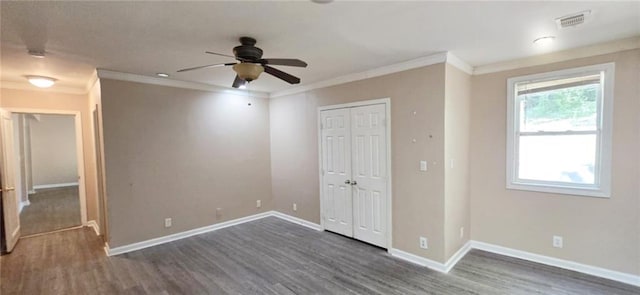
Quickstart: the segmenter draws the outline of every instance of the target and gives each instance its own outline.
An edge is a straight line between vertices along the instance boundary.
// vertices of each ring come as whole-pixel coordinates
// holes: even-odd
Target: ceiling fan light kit
[[[245,80],[246,82],[250,82],[257,79],[262,72],[263,74],[264,69],[261,65],[252,63],[239,63],[234,65],[233,64],[233,69],[241,79]]]
[[[238,41],[242,44],[233,48],[233,56],[214,52],[206,51],[207,54],[229,57],[235,58],[238,62],[215,64],[194,67],[178,70],[178,72],[182,72],[215,67],[231,66],[237,75],[231,87],[239,88],[247,83],[257,79],[261,73],[265,72],[275,77],[285,81],[291,84],[296,84],[300,83],[300,79],[294,76],[272,67],[269,65],[276,65],[300,67],[306,67],[307,63],[299,59],[279,58],[262,58],[263,50],[255,46],[257,41],[253,38],[249,37],[240,37]]]

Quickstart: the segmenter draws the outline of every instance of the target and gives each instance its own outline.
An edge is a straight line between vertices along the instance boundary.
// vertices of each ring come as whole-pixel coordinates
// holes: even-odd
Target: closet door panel
[[[387,198],[387,158],[386,127],[387,123],[385,104],[366,106],[351,108],[352,170],[353,179],[357,184],[352,186],[354,198],[354,238],[382,247],[387,247],[387,206],[386,202]]]
[[[352,187],[350,183],[352,172],[351,164],[350,109],[339,109],[335,110],[321,111],[321,133],[322,167],[323,173],[322,177],[323,203],[323,216],[325,229],[334,232],[351,237],[353,236],[353,210]]]

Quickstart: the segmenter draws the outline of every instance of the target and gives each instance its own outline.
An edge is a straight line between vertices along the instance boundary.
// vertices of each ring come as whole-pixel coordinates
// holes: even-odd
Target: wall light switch
[[[421,160],[420,163],[420,171],[427,171],[427,161]]]

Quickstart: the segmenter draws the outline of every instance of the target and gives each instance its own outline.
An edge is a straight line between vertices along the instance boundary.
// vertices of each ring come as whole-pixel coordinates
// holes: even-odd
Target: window
[[[610,63],[546,73],[512,78],[508,80],[507,188],[514,189],[600,197],[609,197],[610,189],[611,136],[614,64]]]

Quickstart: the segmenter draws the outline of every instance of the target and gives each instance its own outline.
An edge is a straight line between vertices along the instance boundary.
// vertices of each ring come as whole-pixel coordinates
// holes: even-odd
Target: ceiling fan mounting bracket
[[[243,36],[244,37],[240,37],[239,40],[242,45],[254,46],[257,42],[257,40],[251,37]]]

